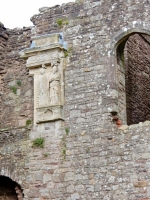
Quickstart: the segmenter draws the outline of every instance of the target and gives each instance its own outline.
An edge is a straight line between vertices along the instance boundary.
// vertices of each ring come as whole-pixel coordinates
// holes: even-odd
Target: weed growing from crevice
[[[35,138],[37,139],[33,140],[33,142],[32,146],[35,147],[44,148],[44,142],[45,142],[44,138],[40,137],[41,138]]]
[[[58,18],[56,21],[56,23],[60,26],[58,27],[62,27],[64,25],[68,25],[69,24],[66,18]]]
[[[65,128],[66,135],[68,136],[69,132],[69,129],[67,128]]]
[[[64,160],[66,157],[66,149],[63,149],[62,153],[63,155]]]
[[[89,147],[87,147],[86,152],[86,153],[90,153],[89,152],[91,148]]]
[[[17,88],[15,86],[11,86],[11,89],[15,95],[17,92]]]
[[[32,125],[32,121],[29,119],[27,120],[26,121],[26,126],[30,125],[31,123]]]
[[[72,48],[68,48],[68,50],[64,50],[64,56],[65,58],[69,56],[69,55],[72,51],[73,49]]]
[[[20,86],[21,86],[21,81],[19,80],[17,80],[17,85]]]
[[[44,155],[43,153],[44,157],[46,157],[50,154],[45,153]]]

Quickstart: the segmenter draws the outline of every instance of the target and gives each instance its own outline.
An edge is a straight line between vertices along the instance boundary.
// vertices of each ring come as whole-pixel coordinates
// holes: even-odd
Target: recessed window
[[[148,120],[150,120],[150,36],[145,34],[139,33],[133,33],[132,35],[128,35],[117,47],[117,68],[118,90],[118,113],[123,122],[124,123],[129,125],[134,124]]]

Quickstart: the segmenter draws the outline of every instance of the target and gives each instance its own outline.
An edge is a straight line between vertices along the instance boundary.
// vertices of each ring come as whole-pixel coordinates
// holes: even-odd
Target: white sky
[[[30,19],[34,14],[38,14],[39,13],[38,9],[42,7],[50,7],[56,5],[60,5],[64,3],[76,1],[74,0],[0,0],[0,22],[3,23],[6,28],[13,28],[17,27],[21,28],[24,26],[31,26],[33,25]]]

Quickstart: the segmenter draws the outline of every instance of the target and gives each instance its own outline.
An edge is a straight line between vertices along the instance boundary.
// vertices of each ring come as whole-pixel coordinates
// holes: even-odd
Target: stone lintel
[[[30,48],[27,48],[20,52],[19,53],[21,58],[22,58],[26,59],[39,53],[39,52],[51,50],[59,48],[57,49],[62,50],[67,50],[67,46],[66,42],[64,42],[63,38],[63,34],[61,33],[58,33],[54,34],[49,34],[38,36],[32,38],[31,37],[32,41]]]
[[[32,43],[31,46],[36,46],[34,47],[41,46],[46,46],[50,44],[58,43],[62,43],[63,37],[62,39],[62,34],[58,33],[54,33],[56,34],[47,34],[34,37],[30,38],[32,39]]]
[[[56,49],[65,50],[65,49],[62,44],[58,43],[56,44],[52,44],[45,46],[41,46],[37,47],[27,48],[23,51],[22,51],[19,53],[21,58],[27,59],[28,58],[35,55],[40,52],[44,51],[53,50],[51,49]]]

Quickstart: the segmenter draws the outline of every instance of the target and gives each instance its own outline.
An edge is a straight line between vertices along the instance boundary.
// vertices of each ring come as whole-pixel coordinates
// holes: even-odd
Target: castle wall
[[[1,105],[2,105],[2,101],[3,87],[4,83],[3,81],[3,77],[6,72],[5,67],[5,62],[6,64],[4,57],[5,59],[5,49],[7,41],[8,36],[6,32],[6,29],[5,29],[3,24],[0,24],[0,61],[1,59],[0,63],[1,61],[0,74],[1,74],[0,79],[1,92],[0,95],[0,101]],[[0,111],[0,118],[2,115],[2,106],[0,108],[1,113]],[[1,122],[0,124],[1,126]]]
[[[150,139],[149,122],[141,123],[137,125],[132,125],[121,130],[112,121],[112,117],[110,113],[118,103],[117,94],[117,83],[115,75],[115,55],[111,52],[115,47],[115,41],[112,39],[121,32],[126,32],[134,28],[141,31],[148,28],[149,19],[150,13],[148,1],[134,0],[125,2],[121,0],[117,1],[104,1],[88,0],[65,4],[51,8],[40,8],[40,14],[31,17],[35,27],[21,30],[16,29],[12,30],[7,30],[9,36],[5,48],[5,59],[3,59],[6,74],[2,75],[3,77],[2,89],[4,93],[1,98],[1,140],[1,162],[0,173],[19,183],[23,189],[25,199],[37,200],[46,199],[64,200],[91,199],[97,200],[101,199],[106,200],[130,199],[135,200],[148,200],[150,196],[150,148],[149,143]],[[33,114],[34,109],[33,100],[33,77],[29,76],[24,60],[19,57],[18,52],[30,46],[31,35],[32,36],[63,32],[65,40],[68,44],[68,51],[65,55],[67,64],[65,71],[65,89],[64,122],[60,120],[36,125],[33,126]],[[44,148],[32,147],[32,140],[42,136],[45,140]],[[15,95],[12,86],[15,86],[17,90]],[[11,172],[10,162],[14,167]],[[19,79],[22,85],[16,83]],[[29,125],[27,121],[32,123]]]
[[[24,28],[23,30],[19,29],[9,30],[7,32],[9,36],[7,40],[7,45],[5,46],[4,61],[3,60],[4,64],[5,73],[3,75],[2,79],[2,83],[1,92],[2,90],[3,94],[1,97],[2,101],[1,105],[1,109],[2,109],[0,121],[1,121],[1,128],[15,128],[22,127],[26,125],[26,120],[32,120],[33,116],[33,110],[32,112],[33,102],[33,94],[32,89],[33,81],[32,77],[29,76],[28,70],[25,66],[25,62],[24,60],[20,58],[19,53],[23,48],[30,46],[30,28]]]

